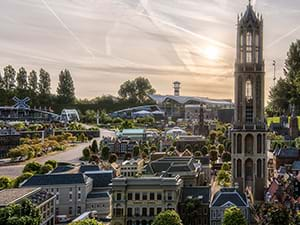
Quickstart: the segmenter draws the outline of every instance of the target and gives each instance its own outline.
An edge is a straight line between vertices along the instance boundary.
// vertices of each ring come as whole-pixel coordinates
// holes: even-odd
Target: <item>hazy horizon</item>
[[[53,93],[56,89],[59,71],[65,68],[70,70],[75,83],[76,96],[80,98],[90,98],[107,94],[117,95],[120,84],[126,80],[141,76],[148,78],[159,94],[173,94],[172,82],[176,80],[180,81],[182,85],[181,94],[214,98],[233,98],[233,68],[235,57],[236,27],[237,14],[245,11],[248,0],[183,0],[63,0],[2,0],[0,12],[0,47],[1,51],[0,58],[1,73],[4,66],[11,64],[17,69],[23,65],[28,72],[32,69],[37,70],[42,67],[51,74]],[[289,46],[300,34],[300,1],[292,0],[258,0],[252,1],[257,12],[263,15],[264,21],[264,54],[266,69],[266,96],[273,81],[272,61],[277,60],[277,77],[282,74],[283,65]]]

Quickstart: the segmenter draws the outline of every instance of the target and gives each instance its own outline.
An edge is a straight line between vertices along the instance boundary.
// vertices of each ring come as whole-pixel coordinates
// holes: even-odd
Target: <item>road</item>
[[[61,162],[66,162],[76,164],[80,163],[80,160],[79,160],[82,155],[82,151],[83,149],[91,144],[91,142],[86,142],[88,143],[83,143],[77,144],[74,146],[68,148],[68,150],[61,152],[56,152],[52,154],[46,155],[32,160],[40,163],[44,163],[48,160],[55,160]],[[26,163],[28,163],[29,162],[25,162],[20,164],[14,165],[0,166],[0,176],[3,176],[16,177],[22,174],[22,171]],[[101,129],[100,131],[101,137],[95,140],[100,141],[102,137],[113,136],[114,134],[113,132],[105,129]]]

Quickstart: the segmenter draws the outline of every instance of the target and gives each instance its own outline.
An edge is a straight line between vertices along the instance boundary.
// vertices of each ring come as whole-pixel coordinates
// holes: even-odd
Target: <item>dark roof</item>
[[[202,202],[205,203],[209,203],[210,199],[210,187],[208,186],[201,186],[197,187],[183,187],[181,197],[181,201],[183,202],[188,199],[191,198],[195,199],[196,198],[202,198]]]
[[[53,174],[54,173],[62,173],[67,172],[75,168],[73,167],[75,166],[70,165],[67,165],[63,166],[59,166],[54,169],[51,173]]]
[[[293,147],[286,147],[288,148],[283,148],[277,149],[273,152],[274,156],[278,157],[279,158],[298,158],[299,156],[299,150],[297,148]]]
[[[292,170],[300,170],[300,161],[294,161],[292,165]]]
[[[112,181],[113,175],[113,171],[111,170],[107,171],[94,171],[86,172],[85,175],[93,179],[93,187],[109,187],[109,185]]]
[[[240,206],[248,206],[248,202],[247,198],[245,194],[239,191],[234,188],[223,188],[215,194],[212,202],[212,206],[218,206],[218,207],[222,206],[228,202],[230,202],[235,205],[239,207]]]
[[[208,156],[204,156],[202,157],[196,158],[199,159],[201,164],[204,165],[209,165],[210,164],[210,160]]]
[[[81,165],[79,169],[80,174],[81,173],[84,173],[90,171],[100,171],[100,169],[98,165]]]
[[[83,174],[77,173],[79,174],[55,174],[39,175],[35,175],[28,179],[22,186],[25,187],[35,186],[54,185],[73,184],[83,184],[87,182],[88,178],[88,177]]]
[[[184,172],[191,171],[190,167],[188,165],[184,164],[182,165],[171,165],[167,171],[168,172]]]
[[[242,18],[242,20],[244,23],[251,22],[255,23],[259,20],[258,19],[253,9],[253,7],[250,3],[247,7],[247,8]]]
[[[194,164],[192,164],[196,162],[197,161],[193,158],[189,157],[165,157],[167,158],[162,158],[151,162],[149,163],[147,168],[145,168],[148,172],[153,173],[160,173],[163,171],[173,172],[180,171],[180,166],[183,171],[190,171],[195,169]]]
[[[88,194],[87,197],[88,198],[108,198],[109,196],[110,195],[106,192],[92,192]]]

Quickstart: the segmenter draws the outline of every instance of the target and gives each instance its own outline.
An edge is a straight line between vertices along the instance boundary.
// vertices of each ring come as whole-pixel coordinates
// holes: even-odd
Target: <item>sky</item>
[[[0,61],[1,73],[3,67],[10,64],[17,68],[23,66],[29,71],[33,69],[37,70],[42,67],[51,74],[52,86],[52,92],[56,91],[59,71],[65,68],[70,70],[74,80],[77,98],[90,98],[108,94],[117,95],[120,84],[127,80],[140,76],[147,77],[159,94],[173,94],[172,82],[176,80],[181,82],[181,95],[186,95],[225,99],[233,99],[233,68],[235,57],[236,27],[237,14],[245,11],[249,0],[0,0]],[[281,76],[284,62],[290,43],[300,37],[300,0],[252,0],[255,10],[263,14],[264,22],[264,53],[266,69],[266,97],[270,88],[273,84],[273,72],[272,61],[277,60],[277,77]]]

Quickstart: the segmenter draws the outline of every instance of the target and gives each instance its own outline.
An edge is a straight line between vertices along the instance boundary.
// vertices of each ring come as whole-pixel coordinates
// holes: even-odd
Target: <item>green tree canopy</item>
[[[44,96],[50,95],[51,85],[51,83],[50,74],[43,69],[41,67],[39,77],[39,81],[38,85],[39,93],[42,95],[46,95]]]
[[[69,225],[103,225],[103,223],[101,223],[94,219],[86,219],[84,220],[83,220],[75,222],[69,223]]]
[[[101,154],[101,158],[104,160],[108,160],[109,154],[110,149],[109,148],[108,146],[104,146],[102,149]]]
[[[41,216],[39,211],[30,201],[26,199],[19,204],[12,204],[8,206],[1,208],[0,209],[0,224],[7,225],[40,225],[41,221],[42,221]]]
[[[57,89],[57,94],[58,100],[62,103],[73,103],[75,100],[75,89],[72,77],[70,72],[68,71],[70,70],[64,69],[66,70],[62,70],[59,75],[59,81]]]
[[[247,222],[244,216],[239,208],[235,207],[230,207],[232,208],[227,208],[224,213],[224,216],[223,225],[246,225],[247,223]]]
[[[126,100],[130,100],[134,102],[140,103],[144,103],[147,99],[148,98],[148,94],[152,94],[155,93],[155,89],[152,86],[149,80],[143,77],[137,77],[137,78],[131,81],[129,80],[125,82],[121,85],[119,90],[118,93],[121,98]]]
[[[16,72],[14,68],[10,65],[9,65],[4,68],[4,72],[3,81],[5,90],[9,90],[14,88],[15,86],[15,82]]]
[[[32,70],[29,75],[28,80],[28,88],[32,91],[36,93],[37,92],[38,84],[38,79],[37,74],[35,70]]]
[[[182,222],[177,212],[173,210],[167,210],[158,214],[155,218],[152,224],[153,225],[182,225]]]
[[[17,83],[17,88],[20,90],[26,90],[28,85],[27,82],[27,72],[24,67],[21,67],[18,72],[17,75],[16,79]]]

